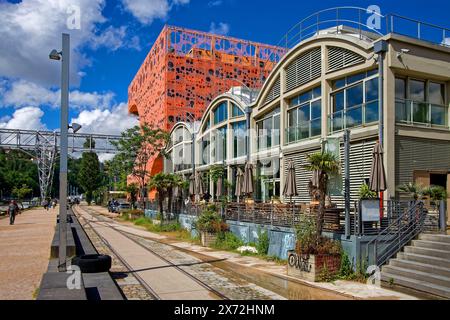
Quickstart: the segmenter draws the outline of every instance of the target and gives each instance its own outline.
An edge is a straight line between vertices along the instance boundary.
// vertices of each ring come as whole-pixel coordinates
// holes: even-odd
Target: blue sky
[[[165,23],[204,31],[213,31],[240,38],[271,44],[276,44],[289,28],[308,15],[322,9],[338,6],[357,6],[365,8],[371,5],[379,5],[383,14],[395,13],[450,28],[449,14],[450,2],[441,0],[379,1],[336,1],[332,0],[312,1],[290,1],[195,0],[38,0],[10,1],[0,0],[0,73],[0,127],[36,129],[56,129],[59,125],[59,63],[47,59],[51,49],[60,47],[62,31],[71,33],[72,46],[71,105],[70,118],[82,124],[85,131],[116,133],[135,124],[136,120],[126,116],[127,88]],[[74,13],[73,6],[80,8],[81,30],[67,30],[67,19]]]

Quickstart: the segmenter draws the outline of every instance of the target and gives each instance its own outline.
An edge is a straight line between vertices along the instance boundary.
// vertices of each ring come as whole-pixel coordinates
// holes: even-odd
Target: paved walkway
[[[132,223],[116,220],[114,227],[128,233],[141,237],[161,241],[165,240],[175,247],[204,255],[212,259],[222,259],[235,264],[237,268],[241,267],[244,270],[252,269],[264,273],[268,273],[289,281],[289,283],[302,283],[304,288],[301,294],[296,293],[290,298],[295,299],[306,299],[310,296],[315,299],[319,298],[330,299],[335,299],[337,294],[342,294],[341,299],[345,297],[352,297],[357,299],[390,300],[417,300],[416,297],[387,289],[368,287],[366,284],[352,281],[343,281],[341,280],[330,283],[319,283],[300,280],[293,277],[287,276],[286,266],[263,260],[256,257],[246,256],[242,256],[236,253],[224,251],[220,251],[196,245],[186,242],[174,241],[166,236],[150,232],[141,227],[133,225]],[[95,206],[91,208],[99,213],[110,218],[116,217],[118,215],[108,213],[106,208]]]
[[[50,209],[48,212],[43,209],[33,209],[24,212],[16,217],[15,225],[9,226],[9,218],[0,219],[0,300],[29,300],[34,299],[34,295],[40,283],[43,273],[46,272],[49,260],[51,243],[55,230],[57,210]]]

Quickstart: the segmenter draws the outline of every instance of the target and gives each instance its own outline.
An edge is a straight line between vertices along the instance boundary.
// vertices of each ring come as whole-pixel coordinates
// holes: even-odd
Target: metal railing
[[[400,251],[412,240],[420,233],[424,230],[425,221],[427,216],[428,210],[425,210],[423,201],[411,201],[409,202],[392,202],[391,204],[390,211],[393,219],[391,221],[388,227],[383,230],[372,240],[366,244],[367,263],[379,266],[383,265],[392,257]],[[397,215],[392,215],[393,212]]]
[[[436,44],[450,47],[450,29],[395,14],[390,14],[384,15],[369,8],[365,8],[350,6],[343,6],[326,9],[316,12],[305,18],[292,27],[281,39],[276,46],[281,47],[287,52],[298,44],[307,39],[318,35],[325,30],[329,34],[333,32],[337,34],[348,32],[356,35],[361,39],[375,40],[377,38],[392,33],[406,36]],[[284,55],[279,55],[271,54],[267,60],[278,63]],[[343,26],[347,27],[348,31]]]
[[[359,105],[343,110],[333,113],[328,116],[329,132],[334,132],[341,131],[350,128],[368,125],[373,123],[378,122],[379,118],[378,111],[378,100],[377,100]]]
[[[448,119],[448,107],[443,105],[439,105],[426,102],[420,102],[411,100],[401,99],[396,99],[396,120],[398,123],[402,123],[414,125],[443,127],[449,128]]]

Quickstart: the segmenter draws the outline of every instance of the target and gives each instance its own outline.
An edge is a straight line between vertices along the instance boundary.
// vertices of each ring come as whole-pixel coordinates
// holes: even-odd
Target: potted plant
[[[305,216],[297,231],[297,240],[295,250],[288,251],[288,263],[287,274],[307,281],[316,282],[332,278],[338,274],[340,268],[342,247],[339,242],[322,236],[317,233],[315,218]]]
[[[215,242],[217,238],[218,233],[228,231],[228,226],[221,218],[218,214],[215,206],[208,206],[202,213],[199,217],[195,225],[197,230],[201,236],[201,241],[203,246],[209,246]]]

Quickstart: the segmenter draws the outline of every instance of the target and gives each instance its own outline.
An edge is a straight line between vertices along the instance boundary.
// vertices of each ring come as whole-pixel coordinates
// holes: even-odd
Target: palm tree
[[[340,163],[332,153],[324,152],[317,152],[307,156],[307,160],[308,164],[304,167],[309,171],[315,172],[314,171],[318,172],[319,178],[318,184],[317,188],[319,197],[319,207],[316,226],[317,236],[320,236],[322,232],[325,212],[325,206],[328,180],[330,176],[339,172],[340,168]]]
[[[164,206],[164,201],[167,195],[172,182],[170,177],[168,177],[168,174],[163,173],[159,173],[150,178],[149,187],[156,190],[158,194],[158,202],[161,215],[163,216]]]
[[[424,192],[424,188],[419,184],[414,183],[410,182],[411,183],[406,183],[396,188],[398,192],[406,193],[413,197],[416,202],[418,200],[420,196],[422,196]]]
[[[423,190],[423,195],[429,197],[431,201],[433,201],[439,208],[440,204],[440,201],[443,200],[447,199],[447,193],[446,189],[441,186],[437,186],[433,185]]]

